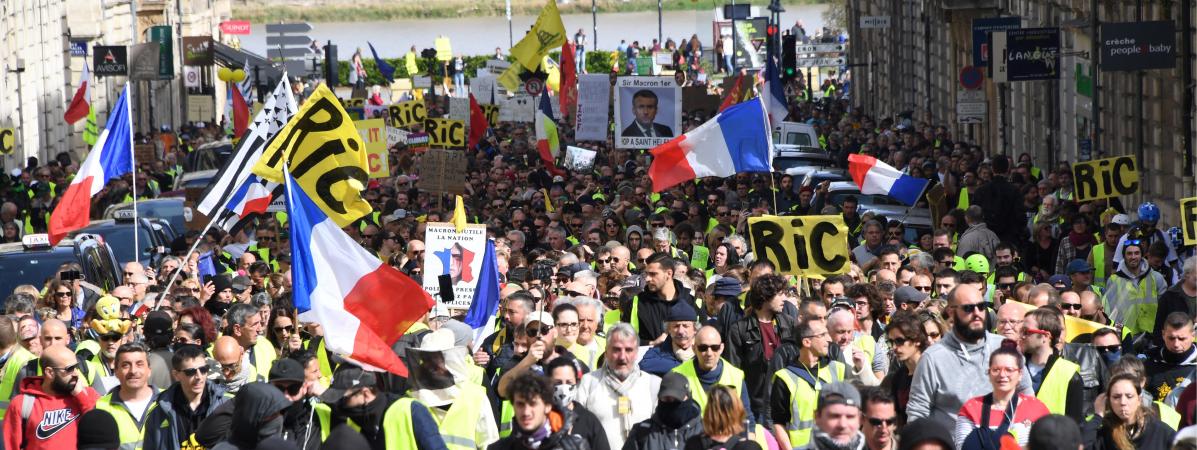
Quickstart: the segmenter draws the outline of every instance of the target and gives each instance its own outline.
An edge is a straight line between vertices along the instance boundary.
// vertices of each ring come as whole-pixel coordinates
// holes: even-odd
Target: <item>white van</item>
[[[784,121],[774,127],[772,136],[774,145],[789,145],[803,147],[819,147],[817,134],[813,125],[795,122],[786,122]]]

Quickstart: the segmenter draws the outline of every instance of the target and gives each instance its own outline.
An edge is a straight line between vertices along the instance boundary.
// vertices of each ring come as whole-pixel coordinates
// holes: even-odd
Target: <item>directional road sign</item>
[[[799,67],[827,67],[840,66],[845,64],[846,58],[842,57],[832,57],[828,58],[808,58],[798,59],[796,66]]]
[[[282,58],[303,58],[308,56],[312,53],[310,49],[306,47],[292,47],[288,48],[267,48],[267,57],[271,59]]]
[[[313,29],[309,23],[288,23],[284,24],[266,24],[266,32],[274,34],[289,33],[295,34],[298,33],[305,33],[309,32]]]
[[[846,45],[838,43],[826,43],[822,44],[796,45],[796,53],[800,54],[819,53],[823,53],[842,52],[846,51]]]
[[[306,46],[310,44],[312,40],[308,35],[272,35],[271,36],[267,36],[266,41],[268,47],[276,47],[281,45],[286,46]]]

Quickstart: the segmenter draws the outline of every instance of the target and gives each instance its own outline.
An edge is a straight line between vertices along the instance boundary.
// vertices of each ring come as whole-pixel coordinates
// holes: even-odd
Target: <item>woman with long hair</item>
[[[73,291],[70,284],[62,282],[59,278],[52,278],[48,284],[45,295],[42,300],[40,307],[54,310],[53,317],[58,319],[67,324],[71,331],[73,332],[81,328],[85,314],[83,310],[74,306],[74,298]]]
[[[940,316],[939,312],[928,310],[918,312],[918,319],[920,327],[923,331],[928,343],[928,347],[937,343],[941,339],[948,329],[946,324]]]
[[[280,357],[284,357],[290,353],[301,348],[303,344],[299,334],[298,323],[294,309],[283,307],[275,307],[270,312],[266,331],[267,337]]]
[[[702,417],[703,433],[692,437],[686,440],[684,450],[731,449],[741,442],[746,441],[745,426],[747,414],[741,402],[741,395],[732,387],[715,384],[707,392],[708,398]]]
[[[709,279],[713,275],[723,275],[727,270],[740,264],[740,259],[737,253],[730,243],[721,243],[714,251],[712,268],[708,271],[707,276]]]
[[[1142,379],[1128,373],[1121,373],[1113,376],[1107,385],[1104,403],[1104,413],[1093,450],[1164,450],[1169,449],[1176,433],[1172,428],[1160,421],[1150,409],[1144,406],[1140,387]]]
[[[900,417],[905,418],[905,406],[909,398],[910,390],[916,367],[923,353],[930,344],[919,317],[911,311],[898,311],[893,316],[885,331],[889,351],[896,363],[882,382],[882,387],[887,390],[894,400],[896,411]]]
[[[959,411],[955,426],[954,441],[959,450],[981,450],[1003,448],[1002,441],[1014,438],[1019,447],[1026,447],[1031,424],[1050,413],[1045,405],[1032,395],[1018,393],[1018,387],[1024,367],[1023,356],[1019,353],[1015,341],[1005,340],[1001,347],[990,354],[988,375],[992,389],[991,393],[968,400]]]

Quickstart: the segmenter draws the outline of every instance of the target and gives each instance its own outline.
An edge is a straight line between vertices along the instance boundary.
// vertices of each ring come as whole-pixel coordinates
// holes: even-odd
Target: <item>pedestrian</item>
[[[843,382],[833,382],[823,387],[819,392],[819,398],[815,414],[815,427],[809,443],[801,448],[805,450],[863,450],[865,446],[865,436],[860,432],[862,416],[860,394],[851,384]]]
[[[13,396],[4,417],[3,430],[4,448],[11,449],[50,450],[75,448],[77,443],[78,417],[94,408],[99,397],[95,390],[88,386],[79,370],[76,356],[65,346],[54,345],[46,348],[38,360],[45,376],[30,376],[21,380],[18,393]]]
[[[574,416],[570,410],[561,408],[554,400],[554,388],[547,377],[533,373],[524,373],[512,381],[510,389],[515,412],[512,434],[489,446],[488,450],[506,450],[515,449],[538,450],[588,450],[590,447],[583,437],[573,432]]]
[[[1003,441],[1012,436],[1020,447],[1025,446],[1031,424],[1040,418],[1050,414],[1047,407],[1032,395],[1019,393],[1018,386],[1025,368],[1015,342],[1008,342],[991,353],[989,359],[988,377],[992,392],[969,400],[962,406],[956,421],[954,442],[957,448],[963,450],[998,448],[1003,446]]]
[[[172,356],[170,376],[176,381],[157,396],[155,403],[146,416],[145,422],[159,425],[145,429],[143,448],[147,450],[180,450],[183,443],[191,443],[193,432],[199,428],[200,423],[219,407],[231,399],[224,387],[214,381],[208,379],[209,366],[204,351],[197,345],[179,345]]]
[[[1104,412],[1093,449],[1098,450],[1161,450],[1170,448],[1175,431],[1161,421],[1142,404],[1140,382],[1133,375],[1119,374],[1112,377],[1105,393]]]
[[[686,377],[677,372],[669,372],[663,376],[657,398],[657,405],[651,418],[639,423],[631,430],[625,443],[622,448],[626,450],[681,450],[689,439],[703,434],[702,409],[690,396],[690,388]]]
[[[637,334],[630,324],[621,322],[609,329],[603,367],[583,376],[577,388],[576,401],[596,415],[605,430],[610,448],[622,448],[632,427],[638,423],[649,418],[655,409],[661,381],[657,376],[641,371],[635,363],[638,346]]]

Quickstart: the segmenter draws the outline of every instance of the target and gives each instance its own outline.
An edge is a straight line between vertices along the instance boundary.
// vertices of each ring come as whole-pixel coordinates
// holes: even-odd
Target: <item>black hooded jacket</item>
[[[232,421],[227,439],[209,448],[213,450],[247,450],[256,448],[259,443],[268,438],[281,435],[283,428],[283,418],[277,414],[291,405],[281,391],[266,383],[257,382],[247,384],[239,390],[233,402],[234,409],[231,415]]]

